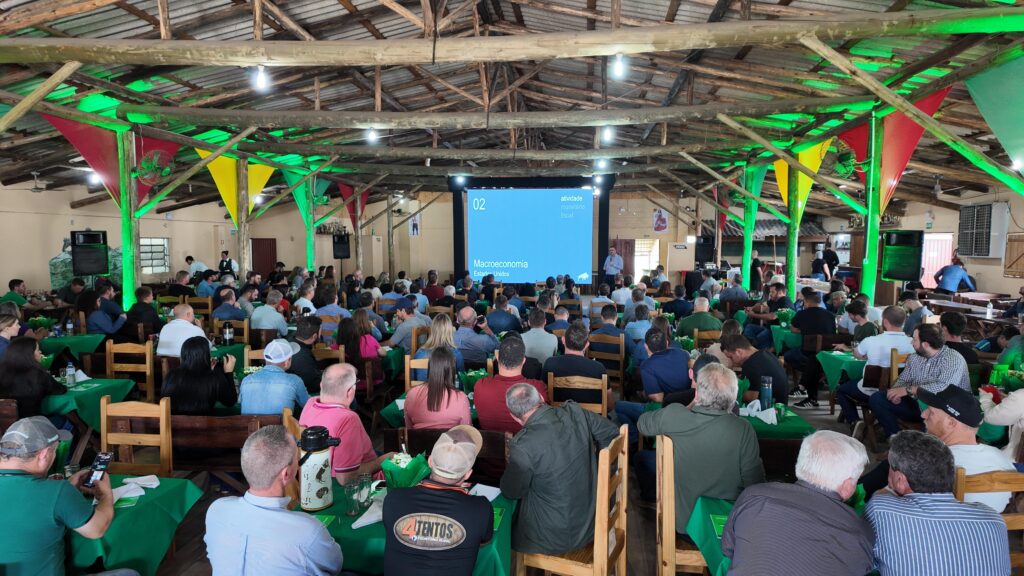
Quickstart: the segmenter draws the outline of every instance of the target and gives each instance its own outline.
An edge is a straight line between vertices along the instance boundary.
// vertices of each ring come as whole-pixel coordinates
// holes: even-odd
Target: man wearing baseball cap
[[[67,527],[87,538],[98,539],[104,535],[113,517],[113,501],[109,478],[105,475],[91,489],[82,486],[91,470],[82,470],[67,480],[50,480],[45,477],[55,458],[56,448],[60,441],[70,439],[70,433],[65,430],[57,430],[46,417],[37,416],[19,420],[9,427],[0,440],[0,494],[4,494],[6,522],[10,528],[0,540],[0,573],[11,575],[20,574],[61,575],[65,573],[65,536]],[[97,502],[94,508],[92,498]]]
[[[245,377],[240,384],[239,395],[241,406],[241,414],[280,414],[285,407],[291,408],[297,415],[310,397],[301,377],[287,372],[291,365],[291,359],[299,350],[298,344],[281,339],[275,339],[265,346],[264,353],[265,366],[260,370]]]
[[[474,463],[482,445],[481,433],[471,426],[459,425],[442,434],[434,445],[428,460],[431,470],[431,476],[413,488],[390,490],[383,504],[383,518],[386,534],[384,576],[395,575],[468,576],[472,574],[480,547],[492,539],[494,520],[492,506],[486,497],[470,495],[463,484],[471,475]]]
[[[401,347],[409,354],[412,349],[413,328],[418,327],[430,328],[431,324],[431,317],[419,313],[416,302],[405,297],[401,297],[396,300],[394,308],[396,321],[398,324],[388,343],[391,347]]]
[[[934,393],[921,388],[916,397],[927,406],[922,415],[928,432],[941,440],[952,452],[956,466],[964,468],[967,475],[996,471],[1015,471],[1013,463],[1003,452],[992,446],[977,444],[977,430],[983,420],[983,413],[976,398],[968,392],[955,386],[950,386],[940,392]],[[1011,496],[1009,492],[990,493],[967,493],[963,501],[982,503],[999,513],[1004,510]]]

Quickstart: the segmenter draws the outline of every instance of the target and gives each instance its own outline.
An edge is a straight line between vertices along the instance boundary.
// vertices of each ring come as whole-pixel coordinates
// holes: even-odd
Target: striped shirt
[[[1010,574],[1009,546],[1006,526],[1000,515],[982,504],[962,503],[956,500],[951,493],[913,493],[900,497],[888,494],[877,494],[868,503],[864,515],[876,533],[874,552],[876,568],[882,576],[920,575],[937,576],[1005,576]]]
[[[962,355],[947,346],[943,346],[935,355],[929,358],[919,354],[913,354],[908,357],[905,368],[894,385],[895,388],[902,387],[917,386],[934,393],[940,392],[949,386],[955,385],[971,393],[970,379],[967,365]]]

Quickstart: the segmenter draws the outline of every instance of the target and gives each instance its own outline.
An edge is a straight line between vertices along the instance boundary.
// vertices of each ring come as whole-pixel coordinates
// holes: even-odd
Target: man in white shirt
[[[963,467],[968,475],[997,471],[1016,471],[1013,462],[997,448],[977,443],[977,430],[983,420],[983,414],[977,401],[971,393],[956,386],[949,386],[940,392],[932,393],[922,388],[917,393],[917,398],[929,407],[922,414],[928,432],[943,441],[952,451],[956,467]],[[1001,514],[1010,500],[1010,492],[966,493],[964,501],[984,504]]]
[[[192,307],[187,304],[177,304],[173,310],[174,319],[167,323],[160,331],[156,353],[162,356],[180,357],[182,345],[187,339],[197,336],[207,337],[197,322]]]
[[[914,350],[911,337],[906,336],[902,329],[906,318],[906,312],[898,306],[888,306],[883,313],[882,318],[883,333],[864,339],[852,352],[857,359],[866,360],[868,365],[889,368],[892,349],[896,349],[898,354],[913,354]],[[877,392],[877,388],[864,388],[862,378],[841,383],[837,390],[836,399],[841,408],[842,417],[850,426],[855,436],[860,430],[861,423],[856,401],[866,402],[873,393]]]
[[[611,293],[610,297],[613,302],[618,305],[625,305],[631,300],[632,284],[632,276],[626,275],[623,279],[623,285]]]
[[[250,319],[250,329],[277,329],[279,336],[284,337],[288,335],[288,326],[282,314],[276,310],[277,305],[281,302],[283,296],[279,290],[271,290],[267,296],[265,305],[255,309]]]
[[[542,365],[556,352],[558,345],[558,338],[545,330],[546,318],[544,311],[536,308],[529,313],[529,330],[521,335],[526,349],[526,356],[537,360]]]
[[[195,278],[199,274],[209,269],[205,264],[200,261],[196,260],[190,255],[185,258],[185,261],[188,266],[189,278]]]

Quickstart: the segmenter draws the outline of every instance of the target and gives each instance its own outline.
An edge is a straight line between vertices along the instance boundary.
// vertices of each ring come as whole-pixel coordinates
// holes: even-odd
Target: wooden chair
[[[623,333],[618,336],[612,336],[601,334],[591,334],[588,339],[590,344],[585,355],[589,358],[600,361],[605,365],[608,377],[614,379],[618,386],[622,387],[625,374],[625,337]],[[608,344],[618,346],[618,353],[594,351],[593,344]],[[608,368],[604,361],[609,361],[617,364],[618,368]]]
[[[514,564],[517,576],[525,576],[528,566],[550,573],[577,576],[608,575],[613,565],[616,576],[626,576],[627,544],[628,447],[626,426],[621,426],[619,436],[598,453],[598,465],[594,533],[593,544],[559,556],[516,552]]]
[[[439,314],[445,314],[454,321],[454,306],[428,306],[426,311],[428,316],[432,318]]]
[[[164,307],[164,306],[172,308],[178,304],[184,303],[186,297],[182,296],[176,296],[160,295],[155,298],[159,306]]]
[[[654,301],[663,304],[674,301],[676,299],[673,297],[656,297],[655,296]]]
[[[158,404],[131,401],[131,402],[112,403],[109,394],[101,398],[100,405],[101,427],[100,433],[101,451],[105,452],[110,451],[112,446],[119,446],[118,461],[109,463],[109,473],[139,475],[155,474],[166,477],[171,475],[173,468],[170,398],[162,398]],[[159,451],[159,462],[155,464],[138,463],[134,461],[134,446],[144,446],[157,447]],[[158,418],[158,434],[132,432],[131,418]]]
[[[580,407],[607,417],[607,399],[608,377],[605,373],[600,379],[577,376],[555,377],[553,373],[548,373],[548,398],[551,406],[561,406],[564,402],[554,400],[556,389],[597,390],[601,398],[600,403],[579,403]]]
[[[424,342],[429,335],[430,330],[430,326],[416,326],[412,328],[411,337],[411,349],[409,353],[410,356],[415,357],[416,352],[422,345],[421,339]]]
[[[603,319],[601,315],[601,308],[594,310],[593,305],[589,311],[588,316],[590,324],[590,329],[593,330],[600,327],[603,323]]]
[[[19,419],[18,414],[17,401],[13,399],[0,399],[0,436],[15,422]]]
[[[656,509],[656,544],[659,576],[674,576],[678,572],[701,574],[707,569],[707,564],[701,552],[694,546],[679,536],[676,530],[675,486],[673,441],[669,436],[658,435],[656,445],[657,494]]]
[[[405,376],[405,391],[408,392],[414,387],[426,383],[422,380],[412,380],[412,370],[422,369],[425,370],[429,368],[429,358],[415,359],[410,355],[405,355],[405,368],[404,372]]]
[[[554,329],[550,332],[557,337],[560,342],[563,338],[565,334],[566,330],[567,329]]]
[[[852,343],[852,335],[848,334],[819,334],[817,335],[803,335],[802,339],[801,348],[808,360],[814,359],[819,352],[833,350],[835,344],[848,344]],[[830,392],[829,399],[830,415],[834,415],[836,402],[834,392]]]
[[[213,303],[213,297],[196,297],[186,296],[185,299],[186,303],[192,307],[194,313],[198,315],[200,314],[207,315],[212,314],[213,308],[212,301]]]
[[[887,388],[892,387],[896,382],[900,373],[900,365],[905,364],[910,355],[911,354],[902,354],[898,353],[897,349],[893,348],[890,353],[890,365],[887,386]]]
[[[452,298],[457,301],[466,302],[468,301],[468,296],[464,294],[462,295],[456,294],[452,296]]]
[[[963,502],[965,494],[976,493],[1008,492],[1015,493],[1024,491],[1024,473],[1013,471],[998,471],[971,475],[967,475],[965,468],[957,466],[954,488],[954,495],[956,499]],[[1024,530],[1024,513],[1013,512],[1001,513],[1008,531]],[[1012,550],[1013,546],[1011,545],[1010,559],[1013,572],[1017,573],[1017,569],[1024,567],[1024,552]]]
[[[381,315],[393,315],[395,306],[397,303],[397,299],[381,299],[374,302],[374,311]],[[386,307],[386,311],[381,311]]]
[[[528,308],[535,308],[537,304],[538,298],[537,296],[519,296],[520,300],[524,302],[525,306]]]
[[[120,374],[144,374],[144,380],[138,383],[144,394],[146,402],[154,402],[156,397],[155,382],[155,371],[153,341],[148,341],[144,344],[125,343],[116,345],[112,340],[106,340],[106,377],[111,379]],[[134,358],[135,362],[128,361],[125,356]],[[141,355],[142,363],[137,361]]]
[[[580,299],[559,300],[559,306],[565,306],[571,317],[582,318],[582,305]]]
[[[313,348],[312,353],[315,359],[319,363],[332,364],[345,362],[345,348],[342,344],[337,350],[327,347]]]
[[[721,337],[721,330],[708,330],[702,331],[695,328],[693,332],[694,347],[701,349],[705,348],[719,341]]]
[[[875,425],[876,419],[870,408],[870,404],[866,401],[854,401],[856,405],[860,407],[864,424],[864,443],[870,452],[877,452],[877,438],[875,432]],[[888,389],[887,370],[881,366],[867,365],[864,370],[863,377],[863,386],[870,388],[877,388],[879,393],[884,393]]]
[[[236,343],[248,343],[250,331],[248,318],[242,321],[228,321],[217,319],[213,319],[213,334],[214,338],[218,338],[221,333],[222,327],[225,322],[230,322],[234,331],[234,339]]]
[[[337,326],[340,322],[342,316],[329,316],[325,315],[318,318],[321,320],[320,339],[325,342],[333,341],[334,335],[337,329]],[[324,324],[330,324],[334,326],[333,328],[324,328]]]
[[[244,368],[248,368],[252,366],[254,361],[264,363],[265,361],[263,349],[254,350],[249,346],[244,347],[243,366]]]
[[[132,331],[137,343],[145,343],[150,335],[157,333],[154,329],[153,325],[149,323],[135,323]]]
[[[277,329],[252,329],[250,332],[250,339],[246,342],[251,346],[258,349],[262,349],[266,347],[266,345],[275,339],[280,338]]]
[[[87,322],[86,315],[84,311],[78,311],[78,322],[76,334],[81,335],[87,334]]]

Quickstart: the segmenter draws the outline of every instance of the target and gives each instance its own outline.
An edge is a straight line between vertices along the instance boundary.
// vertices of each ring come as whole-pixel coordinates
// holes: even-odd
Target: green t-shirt
[[[11,301],[16,303],[20,307],[24,306],[29,302],[23,296],[14,291],[10,291],[0,298],[0,302],[4,302]]]
[[[873,322],[867,322],[864,324],[856,327],[852,338],[857,341],[862,341],[869,337],[874,336],[879,334],[879,329]]]
[[[692,337],[694,329],[702,331],[710,331],[721,330],[723,324],[719,319],[707,312],[698,312],[690,315],[680,321],[677,328],[677,336],[688,336]]]
[[[93,512],[91,501],[84,496],[67,481],[42,479],[20,471],[0,471],[0,492],[4,497],[4,526],[0,531],[0,571],[6,576],[63,576],[65,572],[65,534],[67,528],[74,529],[80,528],[92,518]]]

